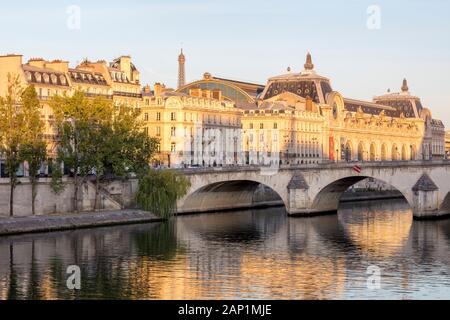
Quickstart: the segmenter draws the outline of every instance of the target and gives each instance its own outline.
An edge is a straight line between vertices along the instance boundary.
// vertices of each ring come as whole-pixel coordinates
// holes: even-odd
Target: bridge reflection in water
[[[183,299],[276,298],[304,299],[365,298],[450,298],[450,221],[412,221],[411,209],[405,202],[392,200],[360,203],[348,203],[341,206],[338,215],[315,217],[304,219],[288,218],[277,208],[178,217],[169,223],[127,226],[0,238],[0,298],[66,299],[79,298]],[[74,293],[65,287],[67,265],[78,264],[82,271],[82,289]],[[368,290],[366,268],[371,265],[381,267],[381,290]]]

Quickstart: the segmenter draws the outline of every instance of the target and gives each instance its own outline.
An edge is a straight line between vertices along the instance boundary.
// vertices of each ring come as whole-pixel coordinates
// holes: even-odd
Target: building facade
[[[143,103],[141,113],[145,131],[151,136],[158,138],[160,142],[157,156],[155,160],[157,164],[169,167],[208,166],[221,166],[242,165],[241,120],[241,111],[235,107],[234,103],[222,99],[220,93],[198,88],[189,90],[189,94],[180,93],[156,83],[152,94],[147,86],[144,92]]]
[[[334,161],[389,161],[443,158],[442,148],[437,146],[443,145],[442,122],[432,118],[429,110],[421,107],[420,99],[410,95],[405,80],[402,93],[380,96],[369,102],[343,97],[341,93],[333,90],[329,79],[316,73],[309,53],[303,71],[299,73],[295,73],[288,69],[288,73],[270,78],[265,86],[226,79],[213,77],[207,72],[202,79],[180,88],[178,92],[185,92],[193,88],[212,88],[226,92],[226,98],[233,101],[242,111],[242,138],[245,164],[310,164]],[[392,100],[408,100],[409,108],[404,108],[401,103],[393,103]]]
[[[50,156],[55,154],[56,135],[53,120],[53,113],[49,104],[50,98],[55,95],[70,95],[77,90],[81,90],[89,97],[95,97],[100,96],[113,101],[116,105],[123,104],[139,108],[142,101],[141,86],[139,80],[139,72],[133,64],[129,56],[119,57],[108,64],[104,61],[90,62],[86,60],[74,68],[69,68],[69,62],[61,60],[48,61],[41,58],[33,58],[24,63],[21,55],[0,56],[0,95],[4,96],[7,90],[8,74],[18,77],[22,87],[34,85],[42,106],[41,117],[45,123],[45,138],[48,143]]]
[[[72,94],[76,90],[83,90],[88,97],[101,96],[110,100],[116,105],[127,105],[140,109],[146,134],[160,139],[159,151],[154,162],[169,167],[292,164],[299,165],[335,161],[386,161],[443,159],[446,151],[445,128],[441,121],[432,117],[431,111],[423,106],[420,98],[411,94],[405,78],[400,92],[376,96],[371,102],[348,98],[333,89],[330,79],[316,73],[310,53],[306,58],[303,71],[296,73],[288,69],[287,73],[269,78],[266,85],[215,77],[208,73],[200,80],[185,84],[185,57],[182,51],[178,58],[179,68],[178,90],[167,89],[163,84],[156,83],[153,92],[148,85],[142,91],[139,72],[129,56],[122,56],[109,63],[103,60],[93,62],[85,60],[72,69],[67,61],[58,60],[48,61],[41,58],[32,59],[23,64],[21,55],[0,56],[0,95],[6,94],[8,74],[17,75],[23,86],[34,84],[42,106],[42,117],[46,125],[45,134],[51,156],[55,152],[56,138],[52,112],[48,102],[52,95]]]
[[[445,147],[446,155],[446,159],[450,159],[450,131],[446,131],[445,136]]]

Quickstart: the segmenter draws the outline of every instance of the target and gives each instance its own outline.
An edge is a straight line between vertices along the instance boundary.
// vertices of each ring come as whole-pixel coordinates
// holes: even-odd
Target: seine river
[[[450,298],[450,220],[432,221],[413,221],[411,212],[407,204],[397,199],[371,202],[342,204],[338,214],[304,219],[286,217],[282,208],[184,216],[179,217],[168,223],[123,226],[42,234],[0,237],[0,299],[259,299],[411,299]],[[81,290],[69,290],[66,285],[67,269],[71,265],[79,265]]]

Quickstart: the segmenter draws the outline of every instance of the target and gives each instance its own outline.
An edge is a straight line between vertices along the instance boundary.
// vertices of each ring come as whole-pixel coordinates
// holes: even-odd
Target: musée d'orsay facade
[[[376,97],[370,102],[347,98],[333,89],[329,79],[319,75],[315,72],[310,53],[308,54],[303,72],[295,73],[288,69],[288,73],[270,78],[265,86],[215,77],[208,73],[200,80],[183,86],[176,91],[187,95],[194,88],[205,90],[219,90],[222,94],[222,99],[233,102],[241,112],[241,138],[242,156],[238,160],[242,164],[269,164],[277,161],[281,164],[308,164],[326,161],[372,161],[442,159],[445,153],[445,131],[442,122],[433,118],[429,109],[423,107],[420,98],[411,95],[405,79],[399,93],[389,93]]]
[[[441,121],[433,118],[430,110],[424,107],[420,99],[410,94],[407,82],[403,81],[400,92],[377,96],[371,102],[351,99],[334,90],[329,79],[316,73],[309,53],[303,71],[296,73],[289,69],[286,74],[269,78],[265,86],[257,84],[215,77],[208,73],[204,73],[203,79],[185,84],[185,57],[182,52],[178,58],[178,86],[176,90],[167,88],[162,84],[156,83],[152,91],[148,85],[142,89],[139,72],[128,56],[122,56],[109,63],[102,60],[96,62],[84,61],[74,68],[69,68],[68,62],[57,60],[31,59],[23,65],[21,55],[0,56],[0,94],[5,95],[8,73],[18,75],[23,85],[34,84],[42,104],[42,117],[46,122],[46,137],[49,142],[49,149],[54,150],[55,135],[52,125],[52,112],[48,105],[48,97],[57,94],[71,94],[76,89],[85,91],[88,96],[103,96],[117,104],[126,104],[140,109],[145,132],[160,139],[159,152],[154,161],[165,166],[178,167],[195,165],[206,166],[292,164],[310,164],[331,161],[373,161],[442,159],[445,154],[445,130]]]

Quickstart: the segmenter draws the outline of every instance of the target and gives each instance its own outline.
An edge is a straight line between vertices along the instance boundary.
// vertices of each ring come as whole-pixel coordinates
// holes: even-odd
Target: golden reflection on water
[[[337,215],[307,219],[290,219],[273,210],[216,214],[182,217],[170,224],[127,226],[30,236],[26,238],[0,239],[0,299],[13,298],[51,299],[96,298],[145,299],[330,299],[348,298],[349,293],[366,294],[366,267],[373,263],[382,264],[383,272],[392,272],[388,279],[396,290],[402,292],[414,292],[418,271],[422,266],[423,249],[432,247],[446,253],[449,247],[446,238],[449,232],[438,241],[440,230],[447,229],[449,224],[413,224],[411,210],[403,204],[377,202],[369,204],[344,204]],[[65,289],[66,266],[80,262],[83,271],[82,290],[75,292]],[[425,255],[431,264],[441,260],[442,253],[433,257],[429,252]],[[435,274],[430,283],[437,284],[442,279]],[[14,254],[11,260],[9,252]]]
[[[345,280],[345,269],[344,260],[340,258],[336,259],[329,257],[299,256],[295,262],[289,261],[281,261],[272,257],[270,258],[258,256],[252,254],[243,256],[240,272],[240,287],[250,293],[254,292],[256,287],[263,295],[278,297],[282,299],[325,299],[338,298],[342,296],[344,292]]]
[[[361,208],[351,206],[346,206],[339,212],[339,220],[348,237],[354,244],[358,246],[363,253],[373,257],[386,258],[402,251],[408,240],[413,221],[412,210],[408,207],[403,205],[399,205],[388,210],[384,207],[382,202],[374,203],[365,210],[361,212]],[[353,214],[356,210],[358,215]]]

